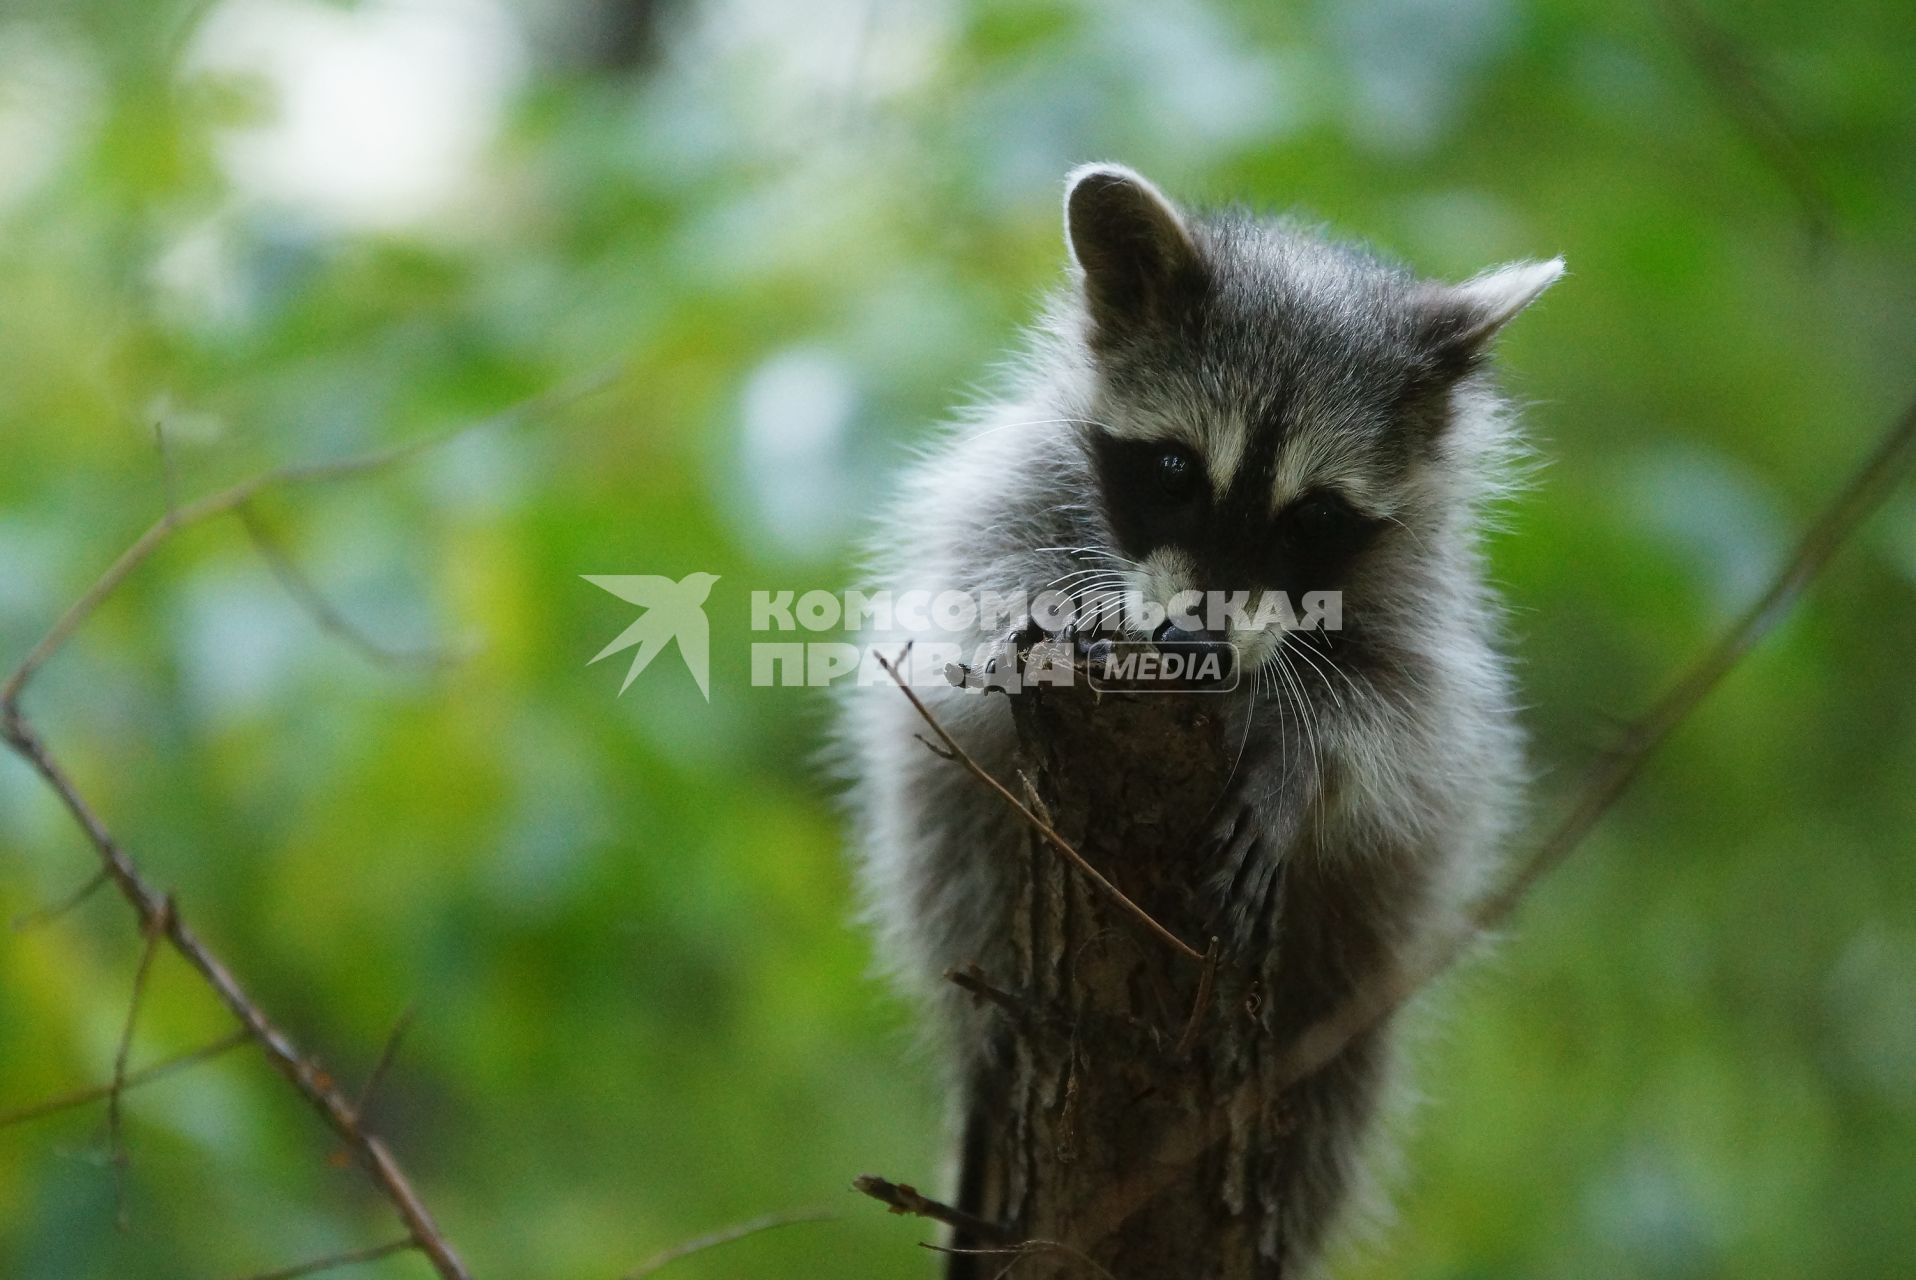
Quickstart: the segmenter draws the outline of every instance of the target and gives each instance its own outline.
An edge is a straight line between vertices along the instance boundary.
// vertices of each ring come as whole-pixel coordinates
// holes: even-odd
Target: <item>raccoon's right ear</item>
[[[1205,266],[1180,212],[1153,184],[1132,170],[1112,163],[1080,166],[1068,175],[1065,208],[1067,237],[1073,259],[1082,272],[1085,295],[1094,321],[1101,331],[1119,331],[1168,314],[1182,298],[1202,288]]]

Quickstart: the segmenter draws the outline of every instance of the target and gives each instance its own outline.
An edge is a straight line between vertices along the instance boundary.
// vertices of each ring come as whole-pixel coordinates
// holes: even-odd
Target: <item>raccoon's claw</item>
[[[1259,827],[1251,808],[1247,806],[1237,808],[1223,816],[1200,847],[1199,856],[1202,861],[1215,867],[1220,871],[1233,872],[1239,867],[1250,845],[1255,843],[1259,834]]]

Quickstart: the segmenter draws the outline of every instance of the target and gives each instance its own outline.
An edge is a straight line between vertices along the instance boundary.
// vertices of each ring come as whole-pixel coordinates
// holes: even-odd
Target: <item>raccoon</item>
[[[1064,205],[1070,277],[1035,327],[1000,399],[975,410],[909,467],[871,539],[875,586],[1011,596],[1064,592],[1080,626],[1140,642],[1226,647],[1240,680],[1222,699],[1239,753],[1228,804],[1191,814],[1192,874],[1212,898],[1226,952],[1255,962],[1281,931],[1296,950],[1267,1011],[1281,1035],[1326,1012],[1371,968],[1444,936],[1492,872],[1521,798],[1522,752],[1496,597],[1486,580],[1481,531],[1522,460],[1511,406],[1495,390],[1486,361],[1495,335],[1564,273],[1561,259],[1505,265],[1460,284],[1429,281],[1371,251],[1292,220],[1237,210],[1186,212],[1132,169],[1096,163],[1070,173]],[[840,742],[851,772],[862,890],[889,966],[929,1004],[936,1043],[959,1083],[990,1055],[989,1015],[942,978],[952,968],[1006,969],[1009,870],[1027,834],[1007,805],[913,740],[925,725],[894,688],[860,688],[842,703]],[[1307,1272],[1356,1189],[1390,1068],[1386,1045],[1372,1044],[1360,1069],[1337,1076],[1291,1140],[1302,1153],[1273,1173],[1288,1220],[1265,1239],[1274,1275]],[[993,776],[1010,778],[1017,743],[1006,701],[943,685],[920,690],[943,726]],[[1003,637],[983,621],[911,638],[989,654]],[[1263,606],[1316,594],[1342,604],[1336,627]],[[1200,614],[1181,599],[1234,592],[1244,607]],[[1316,897],[1286,892],[1286,879],[1319,886]]]

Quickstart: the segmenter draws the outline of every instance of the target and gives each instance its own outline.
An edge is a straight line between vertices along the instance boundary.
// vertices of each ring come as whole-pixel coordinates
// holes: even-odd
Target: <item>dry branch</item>
[[[885,1204],[893,1214],[919,1217],[939,1222],[981,1239],[997,1242],[1005,1241],[1004,1232],[997,1226],[953,1206],[923,1195],[913,1185],[896,1183],[877,1175],[862,1175],[853,1180],[853,1189]]]
[[[911,647],[908,643],[896,660],[886,660],[881,654],[876,659],[943,744],[944,751],[933,751],[960,764],[995,793],[1020,816],[1031,829],[1068,860],[1106,896],[1168,946],[1202,964],[1207,956],[1172,932],[1118,888],[1045,820],[1019,799],[957,743],[910,686],[897,667]]]
[[[643,1280],[669,1265],[685,1257],[785,1226],[833,1220],[838,1215],[826,1210],[812,1209],[765,1215],[696,1237],[662,1251],[625,1274],[622,1280]]]
[[[117,1224],[123,1232],[129,1227],[125,1195],[125,1177],[128,1160],[125,1145],[120,1102],[126,1086],[129,1058],[139,1013],[143,1004],[153,963],[158,952],[165,924],[173,915],[173,901],[169,895],[162,898],[158,916],[146,922],[142,952],[136,970],[130,999],[115,1054],[112,1079],[106,1099],[109,1157],[113,1169]]]
[[[1654,0],[1653,6],[1723,111],[1762,159],[1770,167],[1798,205],[1802,228],[1812,248],[1826,245],[1836,228],[1836,205],[1829,188],[1808,157],[1786,115],[1731,34],[1688,0]]]
[[[126,1074],[117,1081],[117,1090],[120,1094],[221,1055],[250,1041],[249,1033],[241,1028],[218,1040]],[[116,1092],[116,1082],[110,1082],[77,1090],[35,1103],[0,1113],[0,1129],[106,1099]]]
[[[260,557],[287,595],[326,633],[359,652],[367,660],[381,665],[431,668],[449,665],[456,659],[452,653],[430,649],[395,649],[378,641],[335,606],[299,566],[250,501],[235,508],[235,513]]]
[[[182,506],[169,493],[166,512],[131,544],[57,620],[0,687],[0,736],[37,772],[74,819],[99,857],[102,875],[128,903],[148,941],[115,1062],[114,1079],[106,1092],[116,1168],[121,1164],[118,1108],[120,1096],[137,1078],[126,1070],[134,1020],[154,951],[162,938],[200,977],[240,1023],[245,1036],[260,1047],[272,1067],[311,1105],[364,1169],[407,1229],[403,1242],[321,1260],[270,1275],[303,1275],[416,1247],[444,1280],[467,1280],[467,1270],[387,1146],[359,1122],[362,1104],[343,1096],[332,1077],[301,1052],[190,927],[167,895],[154,888],[73,782],[24,713],[20,700],[36,674],[131,574],[179,531],[224,515],[246,511],[250,502],[270,492],[361,476],[409,460],[478,427],[537,417],[608,385],[616,371],[609,368],[577,383],[535,396],[498,415],[388,449],[330,461],[277,468]],[[301,601],[309,606],[324,599],[315,592]],[[205,1054],[178,1060],[170,1066],[186,1066]],[[72,901],[81,899],[94,887],[91,881]],[[254,524],[255,543],[268,553]],[[46,1103],[26,1114],[46,1114]],[[389,1036],[386,1058],[397,1039]]]
[[[420,1248],[410,1236],[372,1247],[332,1254],[287,1267],[250,1275],[244,1280],[290,1280],[375,1261],[400,1253]]]
[[[102,868],[97,870],[78,888],[65,897],[45,906],[23,913],[11,922],[13,932],[22,932],[52,922],[83,904],[109,880],[107,872]]]

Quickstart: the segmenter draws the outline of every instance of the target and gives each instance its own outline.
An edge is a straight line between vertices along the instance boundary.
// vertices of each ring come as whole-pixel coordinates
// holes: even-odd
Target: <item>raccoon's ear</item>
[[[1067,238],[1074,261],[1082,271],[1085,294],[1093,319],[1100,329],[1121,329],[1170,312],[1181,295],[1202,288],[1203,262],[1180,212],[1152,183],[1128,168],[1112,164],[1079,166],[1068,175],[1065,207]]]
[[[1421,339],[1440,369],[1449,373],[1463,373],[1478,362],[1497,333],[1565,273],[1563,258],[1546,261],[1514,263],[1487,271],[1459,285],[1432,284],[1421,286],[1416,301]]]

